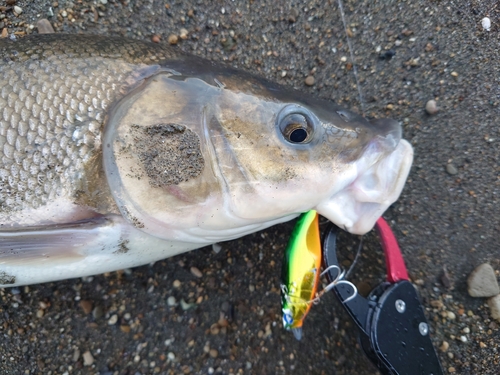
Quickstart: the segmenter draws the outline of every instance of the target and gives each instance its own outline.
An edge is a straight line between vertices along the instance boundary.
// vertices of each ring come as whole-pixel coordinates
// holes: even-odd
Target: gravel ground
[[[404,135],[415,147],[415,162],[402,197],[385,214],[397,235],[413,282],[417,285],[431,323],[433,337],[446,372],[461,374],[499,374],[499,324],[491,320],[485,300],[469,298],[465,279],[475,266],[487,261],[500,271],[499,240],[500,222],[498,211],[500,202],[499,59],[500,5],[494,0],[344,0],[344,7],[364,104],[360,102],[338,1],[317,0],[207,1],[112,0],[0,1],[0,30],[20,36],[37,32],[37,20],[47,18],[57,32],[80,32],[174,41],[176,34],[178,48],[263,75],[316,96],[325,97],[370,116],[399,118],[404,124]],[[293,223],[287,223],[223,245],[219,254],[207,248],[136,269],[88,278],[0,291],[0,366],[2,374],[341,374],[376,374],[358,346],[354,327],[334,298],[328,294],[312,311],[305,324],[303,341],[299,342],[281,328],[279,289],[281,258]],[[371,288],[384,278],[382,257],[374,233],[366,235],[364,249],[353,276],[361,290]],[[343,242],[348,263],[357,239],[345,235]],[[430,117],[423,109],[430,98],[436,100],[439,111]],[[488,15],[493,23],[489,32],[482,29],[480,20]]]

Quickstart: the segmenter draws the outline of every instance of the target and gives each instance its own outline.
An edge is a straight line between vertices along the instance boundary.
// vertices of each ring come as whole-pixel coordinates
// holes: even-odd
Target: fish
[[[295,218],[312,209],[349,232],[361,234],[371,229],[377,219],[400,195],[412,163],[412,146],[403,138],[400,123],[390,119],[368,119],[325,100],[284,87],[251,73],[185,53],[172,46],[117,37],[91,35],[43,34],[13,40],[0,38],[0,287],[18,286],[92,275],[143,265],[212,244],[234,239]]]
[[[301,340],[303,334],[302,329],[303,323],[315,299],[318,285],[322,261],[322,251],[318,217],[318,213],[314,210],[310,210],[300,216],[296,223],[291,235],[283,257],[281,279],[281,294],[282,320],[284,328],[292,331],[297,340]]]

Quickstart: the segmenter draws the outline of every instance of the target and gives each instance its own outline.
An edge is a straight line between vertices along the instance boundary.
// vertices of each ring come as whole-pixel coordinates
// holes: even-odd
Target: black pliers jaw
[[[443,371],[434,347],[429,335],[429,326],[425,317],[424,312],[415,288],[408,280],[408,274],[397,242],[390,228],[384,219],[380,218],[377,222],[376,226],[381,239],[381,244],[384,250],[387,270],[387,281],[380,284],[365,298],[357,293],[355,286],[348,281],[338,282],[341,277],[339,265],[336,253],[336,242],[338,228],[332,224],[327,230],[323,240],[323,256],[326,276],[332,284],[334,292],[346,310],[360,330],[360,342],[367,356],[384,375],[442,375]]]

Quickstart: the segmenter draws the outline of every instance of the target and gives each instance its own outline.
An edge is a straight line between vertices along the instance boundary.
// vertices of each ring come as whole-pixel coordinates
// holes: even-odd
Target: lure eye
[[[284,138],[289,142],[295,144],[304,144],[310,142],[314,131],[314,127],[313,122],[310,117],[302,113],[289,113],[282,117],[279,124],[280,130]]]
[[[293,322],[293,318],[290,310],[286,309],[283,309],[283,325],[286,327],[290,326]]]

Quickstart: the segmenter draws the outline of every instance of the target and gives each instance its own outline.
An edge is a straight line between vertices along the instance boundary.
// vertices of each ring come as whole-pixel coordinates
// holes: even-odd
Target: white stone
[[[481,20],[481,24],[484,30],[489,31],[490,31],[491,26],[491,22],[490,18],[486,17],[485,17]]]
[[[500,295],[495,296],[488,299],[488,305],[490,309],[490,314],[492,318],[498,321],[500,321]]]
[[[90,351],[86,351],[83,355],[83,362],[84,366],[90,366],[94,363],[94,359]]]
[[[467,281],[468,285],[468,291],[471,297],[491,297],[496,295],[500,293],[500,289],[497,281],[495,273],[491,265],[487,263],[485,263],[478,266],[469,276]]]

